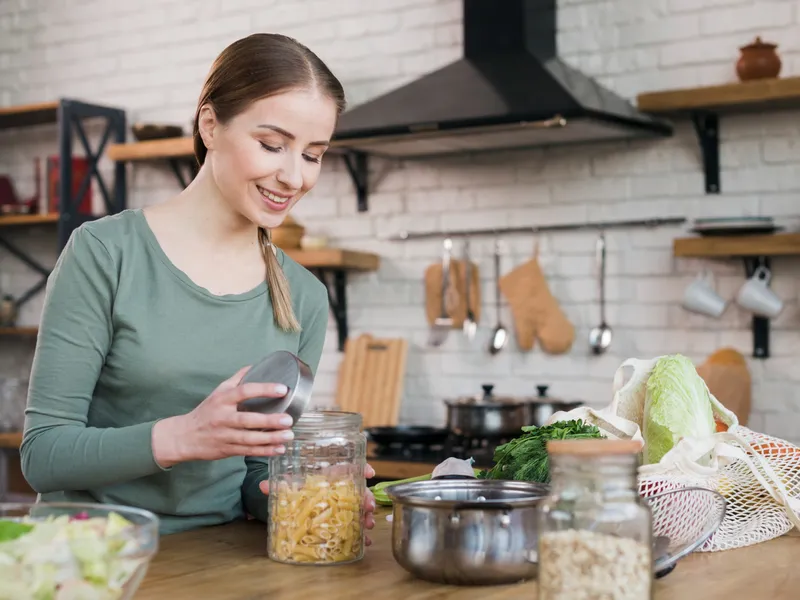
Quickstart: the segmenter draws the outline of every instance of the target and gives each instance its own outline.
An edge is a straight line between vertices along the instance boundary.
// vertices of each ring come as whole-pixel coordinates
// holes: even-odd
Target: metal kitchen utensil
[[[423,580],[456,585],[492,585],[515,583],[535,576],[538,538],[538,505],[548,492],[548,486],[539,482],[463,479],[444,479],[396,484],[384,489],[392,503],[392,549],[395,560],[407,571]]]
[[[605,352],[611,344],[612,336],[612,331],[606,322],[605,309],[605,278],[606,256],[606,242],[604,233],[602,231],[597,243],[597,259],[599,275],[599,295],[601,324],[590,331],[589,338],[590,347],[594,354],[601,354]]]
[[[685,487],[664,492],[645,498],[650,506],[653,517],[654,555],[654,571],[657,577],[663,576],[673,569],[677,561],[699,548],[715,533],[725,518],[727,501],[720,493],[709,489],[697,487]]]
[[[500,438],[510,436],[515,436],[521,433],[521,428],[527,424],[529,413],[528,403],[521,399],[494,396],[492,392],[494,387],[490,384],[483,384],[483,395],[462,397],[445,401],[447,409],[447,425],[450,431],[457,435],[469,438]]]
[[[501,351],[506,344],[508,336],[508,333],[501,321],[501,301],[500,278],[500,256],[499,241],[495,241],[494,255],[496,307],[497,315],[497,323],[490,339],[489,352],[494,355]]]
[[[452,328],[452,319],[449,315],[447,309],[447,299],[450,280],[450,268],[452,248],[452,238],[446,237],[443,243],[442,272],[441,305],[441,309],[440,316],[435,320],[430,333],[429,341],[429,345],[434,346],[440,346],[446,339],[450,329]]]
[[[285,351],[276,351],[249,369],[239,384],[254,382],[259,383],[281,383],[287,386],[289,391],[285,396],[278,398],[253,398],[242,401],[238,405],[238,410],[263,413],[286,413],[290,415],[295,423],[306,409],[309,403],[313,386],[314,378],[309,366],[291,352]]]
[[[544,426],[552,415],[557,412],[562,412],[570,411],[583,405],[584,403],[580,401],[570,401],[553,398],[547,395],[548,385],[538,385],[537,388],[538,395],[527,400],[528,415],[526,424],[539,427]]]
[[[463,331],[466,337],[470,340],[474,339],[477,329],[477,323],[475,319],[475,315],[471,305],[470,289],[471,287],[471,261],[469,249],[469,238],[465,238],[464,243],[465,284],[466,317],[463,323]]]

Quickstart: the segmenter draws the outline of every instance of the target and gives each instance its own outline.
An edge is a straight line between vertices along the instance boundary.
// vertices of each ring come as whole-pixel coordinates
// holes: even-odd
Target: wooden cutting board
[[[752,381],[745,357],[737,351],[731,348],[723,348],[711,354],[704,363],[697,367],[697,371],[706,383],[710,391],[722,404],[736,415],[741,425],[747,425],[751,411],[752,395]]]
[[[450,302],[446,302],[446,311],[452,320],[452,329],[461,329],[467,313],[466,282],[466,262],[462,260],[452,259],[450,267]],[[433,326],[435,320],[441,316],[442,282],[443,271],[441,262],[431,264],[426,268],[424,279],[425,289],[426,317],[429,325]],[[479,270],[475,263],[470,263],[469,282],[469,303],[474,315],[476,322],[480,322],[481,295]]]
[[[376,338],[367,333],[354,338],[348,338],[345,345],[344,357],[341,364],[337,386],[336,404],[341,410],[361,413],[363,418],[363,427],[382,426],[395,426],[399,418],[400,401],[402,397],[408,347],[406,338]]]

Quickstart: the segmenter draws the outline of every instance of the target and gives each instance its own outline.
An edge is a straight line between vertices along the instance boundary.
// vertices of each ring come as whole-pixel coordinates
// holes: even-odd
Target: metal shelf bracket
[[[314,269],[313,272],[327,288],[331,312],[336,323],[338,336],[338,350],[343,352],[348,335],[347,304],[346,288],[347,278],[347,272],[343,269]]]
[[[700,147],[703,161],[705,181],[705,189],[707,194],[717,194],[721,193],[719,150],[719,117],[717,113],[705,111],[695,111],[691,116]]]
[[[360,151],[346,151],[342,156],[355,188],[357,196],[357,206],[358,212],[366,212],[368,209],[368,181],[369,177],[368,162],[368,155]]]
[[[199,167],[194,159],[188,159],[170,158],[168,162],[175,176],[181,187],[185,189],[196,176],[199,170]],[[188,175],[184,170],[183,167],[188,171]]]
[[[764,359],[769,358],[770,354],[770,319],[758,316],[752,316],[752,322],[753,344],[753,358]],[[760,257],[745,257],[744,262],[746,275],[749,279],[753,274],[760,265],[770,270],[770,259],[767,255]]]

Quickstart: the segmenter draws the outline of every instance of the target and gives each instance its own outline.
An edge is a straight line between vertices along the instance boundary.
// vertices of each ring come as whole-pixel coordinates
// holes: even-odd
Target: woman
[[[237,412],[237,403],[247,398],[284,395],[287,391],[274,383],[237,385],[249,366],[276,350],[292,350],[316,372],[327,327],[329,308],[326,289],[314,276],[271,244],[270,229],[279,226],[292,207],[317,183],[323,157],[345,102],[342,86],[319,58],[294,40],[280,35],[255,34],[233,43],[215,60],[201,93],[194,121],[194,148],[200,167],[197,177],[180,195],[162,204],[105,217],[77,228],[60,256],[48,284],[31,377],[21,453],[24,476],[44,501],[117,503],[149,509],[160,517],[162,534],[227,522],[248,514],[265,521],[267,513],[266,457],[284,452],[283,442],[292,439],[289,416]],[[366,527],[373,527],[374,500],[367,497]]]

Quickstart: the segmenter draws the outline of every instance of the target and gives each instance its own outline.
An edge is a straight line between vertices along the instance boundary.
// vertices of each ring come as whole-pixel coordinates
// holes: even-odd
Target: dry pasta
[[[361,515],[363,491],[355,480],[329,477],[314,474],[305,476],[301,481],[281,481],[275,490],[270,490],[270,520],[269,553],[271,558],[284,562],[315,563],[333,563],[357,560],[362,556],[363,530]]]

